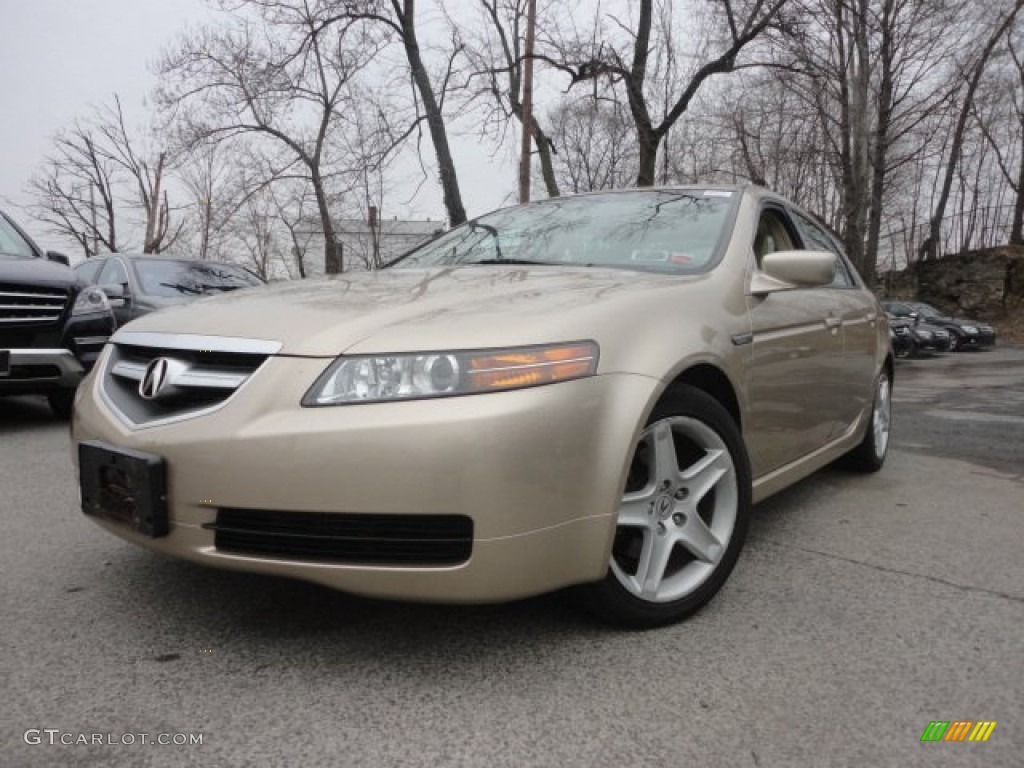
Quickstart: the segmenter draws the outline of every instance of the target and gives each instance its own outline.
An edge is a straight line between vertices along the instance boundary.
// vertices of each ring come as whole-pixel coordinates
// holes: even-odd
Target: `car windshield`
[[[488,264],[565,265],[613,267],[673,273],[695,273],[709,268],[717,255],[736,196],[731,191],[691,189],[599,194],[554,199],[495,212],[456,228],[395,262],[393,266],[410,267]]]
[[[133,260],[143,294],[164,297],[194,296],[206,293],[227,291],[263,284],[260,279],[237,266],[216,262],[201,262],[146,258]]]
[[[30,245],[4,216],[0,213],[0,258],[36,258],[36,254]]]

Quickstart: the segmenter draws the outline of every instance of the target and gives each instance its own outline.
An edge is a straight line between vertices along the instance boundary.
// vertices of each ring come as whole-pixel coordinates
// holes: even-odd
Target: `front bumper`
[[[86,371],[90,370],[97,360],[101,351],[116,328],[116,322],[111,312],[71,316],[65,325],[62,338],[62,344],[73,352]]]
[[[95,374],[79,389],[73,425],[73,441],[94,440],[159,455],[166,459],[170,534],[151,539],[115,523],[96,521],[120,537],[164,553],[223,568],[296,577],[366,596],[447,602],[484,602],[516,599],[605,576],[625,472],[636,436],[660,383],[643,376],[612,374],[531,389],[444,399],[303,409],[297,403],[330,361],[322,359],[272,357],[223,407],[206,415],[153,427],[131,428],[113,412],[98,390],[102,378]],[[370,515],[466,515],[474,522],[470,559],[456,566],[430,567],[367,565],[240,554],[218,550],[208,528],[221,508]]]
[[[68,389],[76,387],[84,375],[84,368],[69,349],[19,349],[10,349],[10,372],[5,376],[0,376],[0,395],[44,393],[60,389]]]

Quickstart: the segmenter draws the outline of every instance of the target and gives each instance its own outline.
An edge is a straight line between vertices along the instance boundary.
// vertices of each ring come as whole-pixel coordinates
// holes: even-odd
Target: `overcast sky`
[[[16,206],[26,203],[25,189],[30,176],[49,150],[52,135],[89,111],[90,105],[110,100],[115,92],[120,96],[131,127],[141,129],[149,122],[144,101],[156,82],[150,68],[162,50],[185,25],[203,23],[216,17],[201,0],[0,0],[0,71],[3,75],[0,105],[0,204],[27,227],[43,248],[62,245]],[[513,159],[504,151],[491,160],[492,150],[468,135],[451,137],[464,200],[470,215],[477,215],[510,202],[515,186]],[[408,208],[391,211],[391,215],[444,218],[439,187],[431,178]],[[393,206],[409,197],[395,192]]]

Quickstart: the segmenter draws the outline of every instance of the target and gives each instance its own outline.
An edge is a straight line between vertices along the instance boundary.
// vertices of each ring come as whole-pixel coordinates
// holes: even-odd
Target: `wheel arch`
[[[730,378],[722,369],[710,363],[700,362],[692,365],[676,375],[659,397],[659,401],[686,385],[704,392],[716,400],[730,414],[741,434],[743,425],[740,405],[736,390]]]

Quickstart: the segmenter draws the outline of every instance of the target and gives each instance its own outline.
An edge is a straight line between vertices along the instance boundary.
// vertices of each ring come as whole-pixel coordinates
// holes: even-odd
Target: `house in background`
[[[335,240],[340,249],[344,271],[360,271],[380,267],[446,230],[443,220],[418,220],[380,219],[376,207],[370,206],[366,219],[340,219],[335,222]],[[311,277],[325,274],[323,239],[321,234],[312,238],[305,252],[306,271]]]

